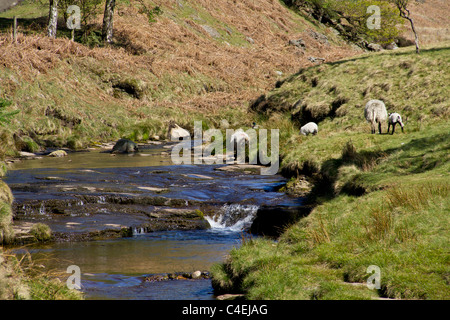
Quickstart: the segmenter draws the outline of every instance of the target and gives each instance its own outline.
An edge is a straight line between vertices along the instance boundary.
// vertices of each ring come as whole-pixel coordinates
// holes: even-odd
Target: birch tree
[[[104,15],[103,20],[102,35],[102,39],[108,43],[112,43],[113,33],[113,19],[115,4],[115,0],[106,0]]]
[[[409,0],[391,0],[396,6],[398,9],[401,17],[408,20],[410,22],[411,28],[414,34],[415,38],[416,53],[418,54],[420,53],[419,44],[419,40],[418,35],[415,28],[413,19],[410,16],[410,12],[408,8],[408,6],[410,2]]]
[[[48,37],[55,38],[56,38],[57,25],[58,11],[58,0],[50,0],[49,3],[49,13],[48,24],[47,33]]]

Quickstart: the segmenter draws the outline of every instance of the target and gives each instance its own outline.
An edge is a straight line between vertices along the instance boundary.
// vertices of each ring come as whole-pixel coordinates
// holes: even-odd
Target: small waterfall
[[[241,231],[246,229],[250,227],[252,222],[256,215],[257,211],[259,207],[257,205],[225,204],[220,209],[213,217],[205,216],[205,218],[209,223],[211,225],[211,229],[216,230],[235,231]]]
[[[99,196],[97,202],[99,204],[106,204],[106,200],[105,196]]]
[[[145,234],[146,233],[146,229],[142,227],[133,227],[132,230],[132,234],[133,236]]]
[[[46,212],[44,203],[41,203],[41,205],[39,209],[39,214],[42,215],[46,215]]]

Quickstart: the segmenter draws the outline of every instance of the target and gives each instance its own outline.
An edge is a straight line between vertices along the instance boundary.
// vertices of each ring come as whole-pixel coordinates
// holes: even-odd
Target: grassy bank
[[[450,170],[449,77],[450,48],[444,46],[428,48],[419,56],[408,50],[362,56],[337,63],[327,64],[303,70],[289,78],[280,86],[252,105],[253,110],[266,113],[267,120],[278,119],[293,130],[308,121],[319,122],[319,135],[304,137],[296,133],[286,136],[282,144],[283,156],[283,172],[295,179],[304,175],[314,184],[308,200],[316,206],[309,216],[288,227],[278,240],[259,239],[246,241],[241,248],[232,250],[227,261],[214,267],[213,276],[215,287],[220,291],[244,292],[249,299],[369,299],[382,297],[401,299],[449,299],[449,280],[450,270],[448,262],[449,238],[450,191],[449,174]],[[369,125],[363,118],[364,102],[374,98],[385,100],[389,112],[399,112],[407,119],[404,133],[398,130],[394,135],[371,135]],[[366,269],[372,265],[379,266],[381,274],[381,286],[379,290],[367,289],[366,282],[370,275]]]

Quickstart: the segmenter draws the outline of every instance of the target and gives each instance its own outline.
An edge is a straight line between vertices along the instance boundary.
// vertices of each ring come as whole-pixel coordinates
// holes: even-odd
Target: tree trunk
[[[58,9],[57,11],[58,0],[50,0],[49,7],[49,13],[48,26],[47,33],[48,37],[55,38],[56,38],[57,25]]]
[[[397,6],[400,12],[400,16],[405,19],[407,19],[410,23],[411,27],[415,37],[415,39],[416,53],[419,54],[420,53],[419,44],[419,40],[417,32],[416,32],[413,20],[410,16],[410,12],[406,7],[407,3],[399,3],[401,4],[397,4]]]
[[[406,18],[409,20],[409,21],[411,25],[412,30],[415,36],[415,40],[416,52],[418,54],[420,53],[419,44],[419,40],[418,35],[415,29],[413,19],[409,17]]]
[[[113,33],[113,17],[115,5],[115,0],[106,0],[104,15],[103,21],[102,36],[103,40],[109,43],[113,42],[112,41]]]

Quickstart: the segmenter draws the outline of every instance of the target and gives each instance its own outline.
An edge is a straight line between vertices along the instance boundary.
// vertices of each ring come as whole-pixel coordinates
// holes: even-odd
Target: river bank
[[[278,122],[278,126],[288,128],[289,123],[303,123],[310,120],[319,122],[319,133],[315,136],[302,136],[298,132],[282,135],[282,154],[281,171],[289,180],[286,186],[294,186],[306,176],[312,187],[304,202],[314,206],[309,214],[283,231],[276,242],[261,238],[249,241],[238,249],[233,249],[225,263],[216,265],[212,270],[213,283],[217,292],[243,293],[247,299],[397,299],[449,299],[448,277],[450,273],[447,261],[448,257],[450,200],[449,116],[448,46],[425,47],[421,55],[416,55],[412,49],[398,49],[397,52],[373,54],[301,70],[252,104],[251,109],[256,112],[264,112]],[[400,112],[405,120],[405,133],[386,134],[387,124],[383,123],[383,134],[371,135],[368,124],[363,117],[364,103],[373,97],[382,98],[390,112]],[[371,266],[376,266],[380,277],[376,288],[367,283],[375,285]]]

